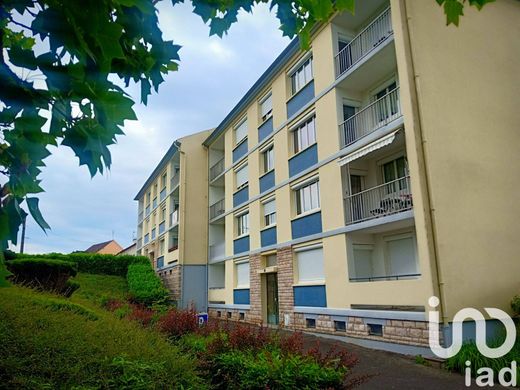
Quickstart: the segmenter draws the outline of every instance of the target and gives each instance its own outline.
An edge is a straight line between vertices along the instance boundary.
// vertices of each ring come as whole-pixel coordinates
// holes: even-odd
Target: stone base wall
[[[251,323],[257,323],[253,320],[252,322],[250,319],[250,310],[244,310],[224,308],[208,308],[208,314],[209,318],[224,320],[237,321]],[[240,316],[241,312],[244,315],[242,320]]]
[[[289,247],[280,248],[277,252],[277,263],[278,271],[277,275],[278,281],[278,293],[279,317],[280,327],[285,327],[285,319],[289,318],[289,328],[294,322],[294,314],[293,310],[294,306],[294,295],[293,286],[294,282],[293,261],[293,256],[292,247],[288,246]]]
[[[250,256],[249,260],[250,262],[250,308],[248,318],[248,322],[258,324],[262,324],[263,320],[262,311],[262,293],[261,276],[258,272],[262,267],[261,260],[262,262],[262,256],[259,254],[255,254]]]
[[[181,298],[181,279],[182,269],[180,264],[165,270],[161,270],[157,271],[158,276],[160,277],[164,285],[170,292],[170,298],[176,302],[179,302]]]

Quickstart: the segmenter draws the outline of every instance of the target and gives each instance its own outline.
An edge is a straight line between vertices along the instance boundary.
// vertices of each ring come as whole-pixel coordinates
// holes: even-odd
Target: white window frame
[[[239,145],[240,144],[245,140],[246,140],[248,136],[247,117],[245,117],[237,123],[234,127],[233,133],[234,137],[235,145]],[[244,132],[244,133],[241,138],[238,138],[238,131],[243,129]]]
[[[303,247],[295,248],[294,251],[296,263],[296,270],[297,284],[325,284],[325,275],[324,264],[325,262],[324,257],[323,246],[320,242],[320,244],[312,245]],[[307,278],[307,277],[303,279],[301,273],[301,266],[302,264],[298,254],[317,250],[321,250],[321,273],[316,275],[316,277]]]
[[[248,164],[244,164],[239,168],[234,170],[235,175],[235,179],[237,191],[238,190],[248,185],[249,175],[248,168]],[[239,177],[239,173],[243,172],[244,169],[245,171],[245,181],[239,183],[238,179]]]
[[[262,165],[263,173],[267,173],[273,170],[274,170],[275,166],[274,145],[272,143],[271,145],[267,147],[261,151],[262,161]]]
[[[313,58],[312,54],[304,57],[288,72],[288,76],[290,81],[291,92],[291,96],[294,96],[313,80]]]
[[[250,226],[249,221],[249,211],[246,211],[242,213],[235,216],[237,224],[237,237],[241,237],[249,235],[249,228]]]
[[[262,123],[266,122],[268,119],[272,117],[273,106],[272,101],[272,93],[270,90],[259,102],[259,111]],[[264,104],[267,102],[271,103],[270,104],[270,108],[266,110],[265,109]]]
[[[296,216],[300,216],[313,213],[320,210],[321,204],[320,196],[319,179],[317,178],[311,181],[307,181],[301,184],[294,188],[295,196],[295,204]]]
[[[262,203],[263,207],[264,223],[264,227],[268,227],[276,225],[276,202],[275,198],[272,198],[263,202]],[[268,213],[267,212],[271,210],[266,209],[267,204],[269,209],[271,206],[275,210]]]
[[[298,125],[291,129],[291,133],[293,148],[293,153],[297,154],[305,150],[313,145],[317,143],[316,136],[316,117],[314,113],[312,115],[301,122]]]

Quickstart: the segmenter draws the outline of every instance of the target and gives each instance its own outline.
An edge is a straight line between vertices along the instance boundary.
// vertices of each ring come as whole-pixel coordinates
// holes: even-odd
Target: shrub
[[[520,295],[516,295],[512,300],[511,303],[511,307],[515,314],[519,316],[520,316]]]
[[[303,388],[314,389],[341,388],[347,368],[337,369],[320,365],[311,359],[298,355],[291,355],[285,356],[275,349],[270,351],[265,350],[255,353],[248,351],[232,351],[219,355],[215,360],[212,379],[213,384],[216,388],[239,389],[245,388],[256,389],[264,389],[268,388],[285,389]]]
[[[151,323],[155,315],[154,311],[148,308],[141,305],[132,305],[131,310],[127,318],[131,320],[135,321],[139,323],[143,326],[149,326]]]
[[[228,339],[229,344],[232,349],[243,350],[258,350],[264,347],[272,341],[269,331],[266,329],[267,328],[241,324],[237,324],[227,333],[229,334]]]
[[[86,319],[96,321],[98,317],[95,312],[82,306],[82,305],[70,302],[57,299],[47,298],[43,298],[39,299],[35,299],[34,302],[43,306],[47,309],[54,311],[62,311],[74,313],[86,318]]]
[[[166,314],[159,318],[157,325],[158,329],[172,338],[178,338],[188,333],[192,333],[196,331],[198,327],[197,315],[194,309],[189,309],[179,310],[174,308],[169,310]]]
[[[65,286],[63,290],[62,289],[62,294],[66,297],[70,297],[74,292],[80,288],[80,283],[74,280],[70,280],[69,278],[65,284]]]
[[[23,259],[12,260],[6,263],[8,268],[14,275],[13,279],[15,283],[21,284],[30,287],[53,292],[70,294],[79,287],[73,283],[68,283],[69,278],[76,275],[77,271],[76,265],[66,261],[50,259],[32,258],[21,258]]]
[[[168,292],[162,284],[161,280],[155,273],[149,263],[145,264],[130,264],[128,268],[127,279],[128,286],[131,300],[141,304],[150,305],[157,303],[165,302],[168,297]]]

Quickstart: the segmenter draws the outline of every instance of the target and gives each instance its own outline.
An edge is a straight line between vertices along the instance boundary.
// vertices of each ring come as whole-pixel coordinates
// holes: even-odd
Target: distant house
[[[125,248],[120,251],[117,255],[136,255],[137,249],[137,245],[135,241],[132,244]]]
[[[83,252],[91,253],[106,254],[112,254],[116,255],[124,249],[114,240],[109,240],[111,241],[108,241],[92,245],[87,249]]]

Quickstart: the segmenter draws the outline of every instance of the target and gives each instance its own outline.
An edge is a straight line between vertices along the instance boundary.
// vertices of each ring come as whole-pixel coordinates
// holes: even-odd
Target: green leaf
[[[10,283],[6,280],[8,276],[13,275],[7,269],[5,265],[3,253],[0,257],[0,288],[6,287],[10,287]]]
[[[486,4],[491,3],[496,1],[494,0],[469,0],[469,4],[472,6],[474,6],[480,11]]]
[[[26,200],[29,210],[31,214],[34,219],[42,229],[45,233],[46,229],[50,229],[50,227],[44,219],[39,209],[39,199],[37,198],[26,198]]]
[[[317,20],[324,21],[322,20],[327,20],[333,12],[333,8],[332,3],[331,1],[318,1],[313,11],[314,11],[314,16]]]
[[[336,0],[336,7],[338,11],[347,11],[353,14],[355,13],[355,0]]]
[[[445,0],[444,5],[444,10],[446,15],[447,21],[447,25],[452,24],[458,27],[459,23],[459,17],[463,15],[463,4],[457,0]]]

